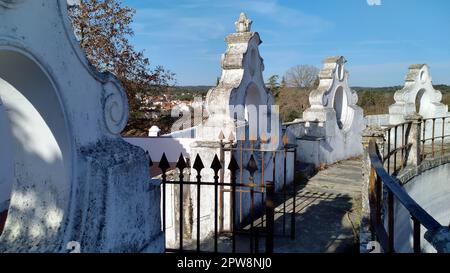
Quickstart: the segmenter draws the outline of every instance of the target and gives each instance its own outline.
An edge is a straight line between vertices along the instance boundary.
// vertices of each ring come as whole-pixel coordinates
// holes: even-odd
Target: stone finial
[[[251,30],[252,21],[248,19],[247,15],[243,12],[241,12],[239,18],[239,19],[236,23],[235,21],[236,31],[238,33],[250,32]]]

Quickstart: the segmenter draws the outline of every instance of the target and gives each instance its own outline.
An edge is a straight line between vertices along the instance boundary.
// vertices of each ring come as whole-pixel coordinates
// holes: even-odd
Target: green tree
[[[275,96],[278,96],[280,88],[279,79],[279,75],[271,75],[273,76],[269,77],[268,82],[266,84],[267,87],[272,91]]]

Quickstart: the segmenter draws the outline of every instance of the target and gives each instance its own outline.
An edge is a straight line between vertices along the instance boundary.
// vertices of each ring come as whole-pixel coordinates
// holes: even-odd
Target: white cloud
[[[167,67],[176,66],[177,79],[184,84],[195,84],[191,81],[204,82],[214,82],[217,75],[220,71],[220,56],[226,48],[223,40],[226,35],[235,31],[234,23],[238,18],[240,12],[245,12],[254,23],[251,29],[260,33],[264,42],[266,38],[271,42],[263,45],[264,57],[268,58],[279,51],[275,45],[281,44],[282,46],[291,45],[292,54],[283,49],[275,60],[293,59],[298,57],[297,49],[292,46],[305,43],[312,47],[311,40],[319,33],[323,32],[333,27],[333,23],[317,15],[306,13],[299,7],[294,8],[284,5],[282,1],[272,0],[251,0],[247,1],[235,0],[220,1],[200,0],[181,0],[174,3],[161,0],[155,0],[159,4],[153,4],[148,8],[138,8],[133,26],[138,49],[149,49],[151,59],[155,63],[162,63]],[[193,76],[192,69],[193,64],[198,71]]]
[[[366,0],[368,5],[373,6],[381,6],[382,4],[381,0]]]
[[[331,26],[331,23],[317,16],[306,14],[300,10],[284,6],[274,0],[258,1],[239,1],[235,0],[223,1],[213,1],[196,0],[187,2],[181,1],[177,4],[173,4],[164,8],[154,8],[138,9],[136,19],[135,27],[136,35],[143,35],[170,40],[203,42],[215,39],[223,39],[223,37],[234,30],[234,22],[238,17],[241,11],[246,12],[250,18],[255,21],[253,30],[262,33],[266,33],[270,32],[275,33],[283,29],[294,28],[298,28],[307,33],[315,33],[320,32]],[[258,18],[264,17],[264,21],[258,26]]]

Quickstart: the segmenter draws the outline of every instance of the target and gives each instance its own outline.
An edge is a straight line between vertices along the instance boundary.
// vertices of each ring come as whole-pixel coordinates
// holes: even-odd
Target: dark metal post
[[[219,205],[220,210],[219,215],[219,230],[223,232],[224,224],[224,208],[223,193],[224,185],[223,187],[225,169],[223,168],[221,169],[220,170],[220,184]],[[219,136],[220,146],[219,159],[222,166],[226,165],[225,164],[225,159],[224,150],[225,146],[224,141],[225,137],[222,131],[221,132]]]
[[[239,166],[236,161],[233,154],[231,154],[230,163],[228,167],[230,171],[231,189],[231,219],[232,239],[232,253],[236,253],[236,227],[235,223],[236,217],[235,213],[236,195],[236,171],[239,170]]]
[[[391,155],[390,157],[391,145],[391,129],[393,128],[389,128],[387,132],[388,133],[387,140],[387,171],[389,174],[391,170],[390,169],[390,161]]]
[[[179,204],[179,251],[182,252],[183,250],[183,239],[184,233],[183,235],[184,217],[184,212],[183,214],[184,206],[184,173],[183,175],[184,170],[187,166],[183,154],[180,154],[179,160],[178,161],[176,165],[180,172],[179,177],[179,199],[180,197]]]
[[[287,234],[286,233],[286,198],[287,200],[286,186],[287,180],[286,182],[287,176],[286,178],[287,169],[287,165],[286,167],[287,161],[287,148],[286,144],[284,144],[284,148],[283,169],[283,216],[282,220],[283,226],[283,235]]]
[[[199,155],[198,153],[195,159],[193,167],[197,172],[197,177],[196,175],[197,181],[197,209],[196,207],[197,213],[197,251],[199,254],[200,250],[200,240],[201,235],[200,230],[201,210],[200,211],[201,205],[201,171],[204,167],[203,163]]]
[[[425,151],[426,135],[426,121],[428,120],[423,120],[423,126],[422,139],[421,143],[422,141],[422,152],[421,159],[422,161],[425,157]]]
[[[296,228],[295,213],[296,215],[296,196],[297,194],[296,189],[295,172],[296,158],[296,154],[297,152],[295,147],[294,149],[294,180],[292,185],[293,191],[293,197],[292,195],[293,201],[291,219],[291,239],[294,240],[295,240]]]
[[[372,168],[373,173],[376,178],[375,182],[376,198],[376,221],[377,225],[380,225],[382,221],[382,215],[381,211],[382,205],[382,182],[379,176],[376,174],[375,169]]]
[[[402,171],[405,165],[405,157],[404,159],[405,152],[405,148],[404,148],[406,140],[405,131],[405,123],[403,123],[402,126],[402,131],[401,144],[402,148],[401,153],[401,169]]]
[[[265,249],[266,247],[266,253],[273,253],[274,243],[274,185],[273,181],[267,181],[266,186],[266,220],[267,224],[266,225],[266,244]]]
[[[394,214],[394,197],[393,193],[389,190],[388,191],[388,233],[389,237],[388,244],[389,252],[392,253],[394,252],[394,235],[395,237],[394,231],[395,227]]]
[[[419,221],[416,218],[412,217],[413,225],[413,245],[414,253],[420,253],[421,251],[421,225]]]
[[[166,173],[170,166],[170,165],[165,154],[166,153],[163,153],[158,166],[161,169],[162,173],[162,184],[163,188],[162,191],[163,191],[162,196],[162,207],[163,205],[162,212],[162,218],[163,232],[166,232],[166,191],[167,177]]]
[[[446,119],[444,116],[442,119],[442,136],[441,151],[441,156],[445,155],[444,154],[444,149],[445,133],[445,123]]]
[[[254,188],[256,185],[254,179],[254,174],[258,168],[253,154],[252,154],[246,168],[249,172],[250,175],[249,178],[250,196],[250,222],[251,220],[250,227],[250,252],[253,253],[254,251],[254,235],[255,237],[254,230],[254,219],[255,221],[254,214]],[[251,141],[252,143],[251,147],[254,147],[254,143],[255,142]]]
[[[394,167],[393,172],[394,174],[397,170],[397,135],[398,137],[397,132],[398,126],[395,126],[394,129],[394,160],[393,158],[394,162]]]
[[[432,120],[432,140],[431,138],[432,144],[432,155],[434,159],[435,153],[435,123],[436,119],[434,117]]]
[[[219,174],[218,176],[219,171],[222,167],[222,166],[219,159],[218,158],[216,154],[212,163],[211,167],[214,171],[214,209],[215,213],[214,218],[214,252],[217,253],[218,251],[218,196],[219,178]]]

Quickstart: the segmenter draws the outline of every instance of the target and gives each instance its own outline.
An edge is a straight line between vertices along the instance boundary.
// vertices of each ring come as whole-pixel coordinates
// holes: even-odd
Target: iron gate
[[[273,253],[274,245],[274,236],[286,236],[286,225],[290,219],[290,238],[295,239],[295,222],[296,190],[294,182],[291,190],[287,193],[286,180],[282,181],[283,186],[280,192],[275,193],[275,181],[255,181],[255,173],[258,169],[255,158],[256,154],[273,153],[273,159],[275,164],[276,153],[284,156],[282,169],[286,178],[287,155],[292,152],[294,163],[296,150],[294,146],[285,145],[283,149],[277,150],[267,150],[255,149],[252,144],[250,158],[244,168],[241,158],[239,164],[232,152],[246,150],[238,145],[231,145],[226,148],[221,138],[221,147],[219,155],[215,155],[209,168],[214,172],[213,181],[203,181],[201,173],[206,168],[201,157],[197,155],[192,166],[181,154],[175,166],[177,171],[174,177],[168,178],[171,166],[164,153],[157,167],[161,169],[162,211],[162,231],[167,231],[167,225],[168,187],[177,187],[176,198],[178,203],[174,205],[173,209],[176,213],[178,225],[174,227],[176,235],[176,246],[166,247],[166,252],[217,252],[231,253],[244,252],[257,253],[261,252]],[[202,191],[212,191],[213,207],[213,228],[211,236],[202,237],[201,210],[204,201],[202,195]],[[226,230],[224,226],[225,207],[223,203],[226,192],[230,195],[228,216],[230,229]],[[227,166],[230,176],[229,183],[224,180],[225,167],[224,152],[230,152],[229,162]],[[280,216],[283,225],[281,234],[275,234],[274,225],[276,214]],[[186,191],[192,191],[196,193],[192,201],[193,205],[190,209],[186,207]],[[187,175],[186,171],[191,169],[195,170],[195,180],[185,179]],[[186,230],[185,222],[187,218],[191,219],[192,230]],[[292,198],[291,210],[287,210],[286,200],[288,196]],[[244,202],[248,202],[249,211],[247,216],[243,212]],[[243,181],[242,174],[244,170],[248,172],[248,181]],[[185,239],[185,233],[192,233],[192,238]],[[248,200],[241,198],[245,193],[249,196]],[[272,172],[275,174],[277,167],[274,163]],[[279,210],[274,210],[278,199]],[[243,244],[247,245],[246,250],[242,252]],[[222,243],[224,237],[228,243]],[[263,165],[261,172],[265,172]],[[218,247],[223,244],[227,247]],[[192,217],[185,215],[190,213]]]

